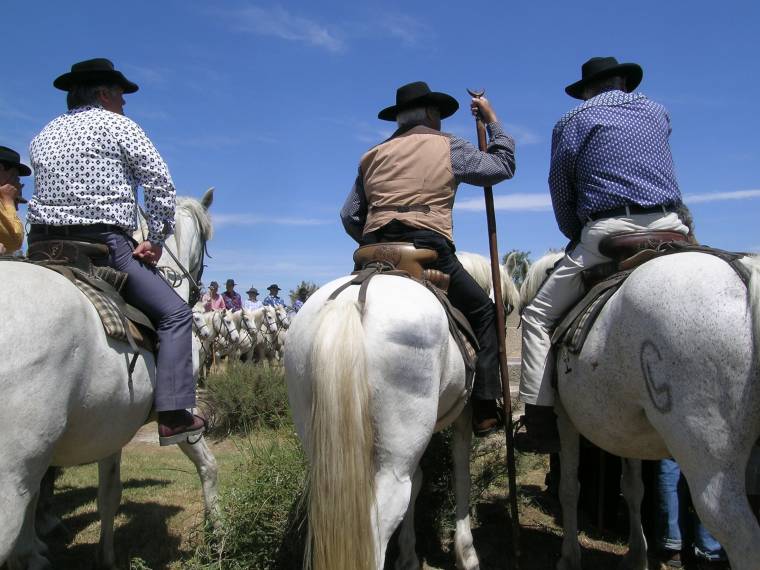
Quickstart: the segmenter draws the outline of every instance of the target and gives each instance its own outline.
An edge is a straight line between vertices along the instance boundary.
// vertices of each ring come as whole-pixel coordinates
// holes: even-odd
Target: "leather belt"
[[[29,233],[41,234],[51,236],[74,236],[88,233],[111,232],[125,233],[125,229],[120,226],[112,224],[98,223],[96,224],[82,225],[63,225],[31,224]]]
[[[429,205],[405,205],[395,206],[389,205],[381,206],[371,205],[370,208],[374,211],[390,211],[402,213],[414,211],[416,212],[429,213],[431,209]]]
[[[671,205],[642,206],[634,204],[627,205],[596,212],[588,215],[588,221],[595,221],[600,219],[625,216],[629,216],[633,214],[637,214],[660,213],[667,214],[675,211],[675,207]]]

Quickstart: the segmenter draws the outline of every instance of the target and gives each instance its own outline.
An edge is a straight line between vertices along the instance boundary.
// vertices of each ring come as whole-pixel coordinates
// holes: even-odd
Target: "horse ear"
[[[211,205],[213,201],[215,187],[210,187],[205,193],[202,198],[200,202],[204,209],[208,210]]]

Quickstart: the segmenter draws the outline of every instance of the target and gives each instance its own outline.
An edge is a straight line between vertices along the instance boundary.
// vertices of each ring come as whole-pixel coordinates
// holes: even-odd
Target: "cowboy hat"
[[[250,289],[245,292],[248,294],[253,294],[258,295],[259,293],[257,289],[253,287],[250,288]]]
[[[643,75],[643,70],[637,63],[620,63],[613,57],[593,57],[582,65],[582,79],[570,85],[565,88],[566,93],[572,97],[579,99],[583,99],[583,92],[586,86],[593,81],[614,76],[619,76],[624,78],[627,92],[633,91],[641,82]]]
[[[29,176],[32,172],[30,168],[20,162],[20,157],[19,153],[5,146],[0,146],[0,161],[18,169],[19,176]]]
[[[226,286],[232,285],[233,286],[237,285],[234,281],[233,279],[227,279],[225,285]]]
[[[396,104],[380,111],[378,115],[379,120],[394,121],[400,111],[416,107],[431,106],[439,108],[441,119],[446,118],[454,114],[458,110],[459,106],[458,102],[452,96],[438,92],[431,92],[429,87],[426,82],[419,81],[407,84],[397,89],[396,94]]]
[[[266,288],[270,291],[274,289],[278,291],[281,290],[277,284],[273,284]]]
[[[110,60],[103,58],[97,58],[76,63],[71,66],[71,71],[63,74],[54,80],[53,86],[64,91],[70,91],[74,86],[81,85],[114,84],[120,86],[125,94],[135,93],[139,88],[138,85],[130,81],[119,71],[115,69],[113,64]]]

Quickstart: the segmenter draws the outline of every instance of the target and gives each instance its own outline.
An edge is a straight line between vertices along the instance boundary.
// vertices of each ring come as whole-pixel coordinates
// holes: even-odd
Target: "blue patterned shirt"
[[[512,137],[505,132],[500,122],[497,121],[486,125],[489,140],[487,152],[482,152],[469,142],[459,137],[449,134],[451,165],[456,184],[464,183],[477,186],[487,186],[496,184],[513,176],[515,171],[515,143]],[[346,231],[352,238],[361,243],[363,229],[366,221],[368,209],[361,170],[361,168],[351,190],[348,195],[340,212],[341,220]]]
[[[263,305],[271,306],[275,307],[279,305],[281,306],[285,306],[285,302],[279,296],[267,295],[263,301]]]
[[[626,205],[635,204],[646,207],[681,203],[681,195],[675,176],[673,161],[668,140],[671,130],[670,119],[665,108],[641,94],[612,90],[600,94],[588,100],[568,113],[558,121],[553,130],[549,184],[554,211],[560,229],[569,239],[577,239],[590,214]]]

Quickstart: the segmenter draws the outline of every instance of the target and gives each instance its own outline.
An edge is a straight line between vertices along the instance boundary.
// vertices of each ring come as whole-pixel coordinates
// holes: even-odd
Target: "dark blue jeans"
[[[52,227],[49,234],[33,225],[28,238],[29,243],[49,239],[66,238],[100,242],[109,246],[110,252],[108,258],[92,260],[97,265],[106,265],[130,275],[121,293],[127,302],[144,312],[156,328],[160,345],[156,365],[156,387],[154,397],[155,411],[168,411],[195,407],[195,383],[192,366],[192,316],[190,308],[154,269],[131,256],[136,243],[122,231],[94,231],[82,226],[64,236],[55,234]]]
[[[701,523],[696,513],[691,510],[691,501],[688,488],[685,480],[682,476],[678,465],[673,459],[666,459],[659,462],[656,469],[657,481],[657,510],[656,514],[657,536],[657,542],[660,549],[680,551],[683,547],[683,539],[689,530],[693,533],[693,544],[695,556],[712,561],[726,559],[725,554],[721,546],[717,541]]]

